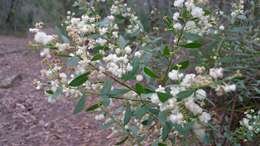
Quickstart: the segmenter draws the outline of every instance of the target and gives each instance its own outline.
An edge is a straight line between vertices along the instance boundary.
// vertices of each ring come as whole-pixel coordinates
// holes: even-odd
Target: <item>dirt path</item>
[[[108,131],[104,131],[99,128],[100,124],[93,119],[93,115],[82,113],[78,115],[72,115],[72,111],[74,106],[73,102],[65,100],[52,104],[48,103],[42,91],[38,91],[33,88],[32,83],[32,79],[39,77],[39,72],[41,68],[39,53],[33,52],[26,47],[29,38],[20,38],[0,36],[0,81],[13,77],[14,81],[8,86],[0,88],[0,146],[107,146],[112,145],[112,140],[105,138],[111,133]]]

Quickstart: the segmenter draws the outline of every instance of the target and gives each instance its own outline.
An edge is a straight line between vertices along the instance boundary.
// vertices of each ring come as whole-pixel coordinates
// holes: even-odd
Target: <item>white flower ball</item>
[[[144,77],[143,79],[143,76],[140,74],[136,76],[136,80],[140,82],[143,81]]]
[[[198,89],[200,90],[197,90],[195,96],[196,94],[196,98],[200,100],[204,100],[207,96],[206,92],[202,89]]]
[[[209,72],[209,75],[215,79],[222,78],[223,76],[223,70],[224,72],[223,68],[211,68]]]
[[[128,55],[129,54],[133,51],[132,50],[128,45],[126,48],[125,46],[125,51]]]
[[[199,117],[200,121],[204,123],[208,123],[211,119],[211,115],[209,113],[205,112],[203,112]]]
[[[224,30],[225,28],[222,24],[219,28],[220,30]]]
[[[182,7],[184,2],[184,0],[177,0],[174,2],[174,6],[177,7]]]

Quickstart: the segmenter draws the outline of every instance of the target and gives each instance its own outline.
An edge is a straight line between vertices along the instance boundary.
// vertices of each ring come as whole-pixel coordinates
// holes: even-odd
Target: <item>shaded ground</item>
[[[65,100],[52,104],[48,103],[42,91],[35,90],[32,85],[32,80],[39,77],[39,72],[41,68],[39,53],[33,52],[26,47],[29,38],[20,38],[0,36],[0,82],[8,82],[7,78],[11,80],[10,84],[0,86],[0,146],[107,146],[112,145],[112,140],[105,138],[111,133],[108,131],[104,131],[99,128],[99,123],[95,121],[92,115],[84,113],[77,115],[72,115],[72,111],[74,106],[73,102]]]

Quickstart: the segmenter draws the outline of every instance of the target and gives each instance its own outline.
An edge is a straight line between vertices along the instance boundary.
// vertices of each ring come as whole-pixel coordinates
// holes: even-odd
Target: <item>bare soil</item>
[[[39,91],[34,88],[32,84],[33,79],[39,78],[41,67],[41,59],[38,52],[34,52],[27,48],[28,41],[32,38],[29,37],[25,38],[18,38],[10,36],[0,36],[0,82],[8,78],[12,78],[13,80],[10,85],[0,88],[0,146],[109,146],[113,144],[114,140],[106,137],[110,135],[110,131],[101,129],[100,126],[101,122],[94,121],[94,115],[87,113],[81,113],[77,115],[73,115],[72,112],[76,101],[70,101],[65,99],[52,104],[47,102],[47,98],[42,91]]]

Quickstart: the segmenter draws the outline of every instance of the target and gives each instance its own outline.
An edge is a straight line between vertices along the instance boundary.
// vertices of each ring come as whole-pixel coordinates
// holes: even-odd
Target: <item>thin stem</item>
[[[125,83],[119,79],[115,77],[109,73],[105,71],[102,71],[102,73],[109,77],[121,85],[135,92],[136,94],[137,92],[134,88],[129,85]],[[96,70],[99,71],[101,70],[99,69],[94,65],[90,63],[88,64]]]
[[[124,100],[131,101],[137,101],[146,102],[150,103],[152,101],[140,99],[134,99],[119,97],[109,97],[112,99]],[[100,94],[93,92],[88,91],[87,93],[91,95],[92,96],[100,96]]]
[[[131,101],[135,101],[148,102],[150,103],[150,101],[148,100],[134,99],[125,98],[119,97],[113,97],[112,99],[126,100]]]
[[[168,78],[168,72],[170,71],[172,64],[174,60],[175,53],[172,53],[168,64],[167,69],[166,71],[163,79],[162,82],[163,86],[165,84]],[[181,30],[181,32],[176,43],[176,47],[180,46],[179,45],[179,43],[183,35],[185,26],[187,24],[185,24]]]

